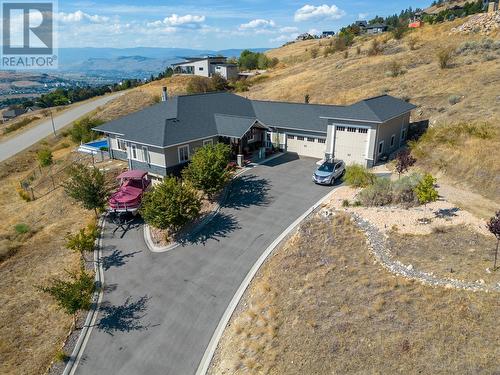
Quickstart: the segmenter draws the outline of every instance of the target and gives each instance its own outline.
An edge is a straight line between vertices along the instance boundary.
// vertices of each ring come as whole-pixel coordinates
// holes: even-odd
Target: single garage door
[[[325,138],[311,137],[300,136],[288,134],[287,137],[287,152],[294,152],[300,155],[305,156],[321,159],[323,159],[325,154],[326,148]]]
[[[341,159],[347,164],[358,163],[356,164],[366,165],[367,154],[368,146],[367,148],[368,140],[368,130],[364,128],[345,126],[337,126],[335,149],[334,153],[336,159]]]

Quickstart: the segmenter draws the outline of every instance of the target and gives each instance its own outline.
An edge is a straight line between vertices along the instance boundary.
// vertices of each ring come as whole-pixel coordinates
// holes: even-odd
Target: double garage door
[[[288,152],[294,152],[300,155],[310,157],[322,159],[324,158],[326,150],[326,145],[325,138],[311,137],[294,135],[288,134],[286,138],[286,148]]]

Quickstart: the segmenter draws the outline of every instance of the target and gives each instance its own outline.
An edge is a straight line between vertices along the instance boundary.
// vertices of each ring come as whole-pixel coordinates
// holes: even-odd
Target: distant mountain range
[[[138,47],[134,48],[59,48],[59,71],[67,73],[78,73],[91,76],[96,76],[110,79],[131,78],[146,78],[153,74],[155,75],[164,70],[168,66],[176,62],[182,61],[184,57],[194,57],[210,55],[222,55],[228,57],[235,57],[239,56],[243,49],[231,49],[215,51],[213,50],[200,50],[180,48],[167,48]],[[255,52],[262,52],[268,50],[268,48],[250,48]]]

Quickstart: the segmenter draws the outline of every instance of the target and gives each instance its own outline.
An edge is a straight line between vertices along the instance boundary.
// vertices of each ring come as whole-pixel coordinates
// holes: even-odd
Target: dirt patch
[[[245,294],[230,322],[219,345],[209,374],[244,374],[255,373],[286,374],[367,373],[374,374],[397,373],[461,373],[466,374],[493,373],[497,370],[500,341],[495,328],[500,317],[498,295],[490,293],[476,293],[427,287],[417,283],[393,276],[375,264],[367,248],[364,236],[346,215],[338,215],[333,218],[315,217],[302,224],[300,228],[263,266]]]
[[[467,227],[461,226],[454,226],[450,227],[437,227],[431,235],[412,235],[393,232],[389,233],[389,244],[391,252],[395,258],[405,264],[411,264],[417,269],[432,273],[439,277],[471,281],[483,280],[488,284],[495,284],[500,282],[500,272],[493,272],[489,271],[493,266],[493,260],[496,241],[494,237],[481,235]]]

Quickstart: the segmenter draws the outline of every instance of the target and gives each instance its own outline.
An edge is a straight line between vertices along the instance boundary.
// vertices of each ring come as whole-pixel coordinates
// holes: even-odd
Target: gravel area
[[[434,228],[445,226],[467,225],[479,233],[485,235],[491,235],[487,229],[484,220],[478,218],[465,210],[461,209],[441,198],[438,201],[430,203],[424,206],[413,207],[408,209],[394,206],[376,207],[342,207],[342,202],[347,199],[352,205],[355,201],[355,198],[361,189],[355,189],[345,186],[338,189],[327,206],[331,209],[336,210],[343,210],[349,213],[355,214],[374,225],[381,232],[386,233],[387,231],[396,230],[400,233],[415,234],[429,234],[433,232]]]

